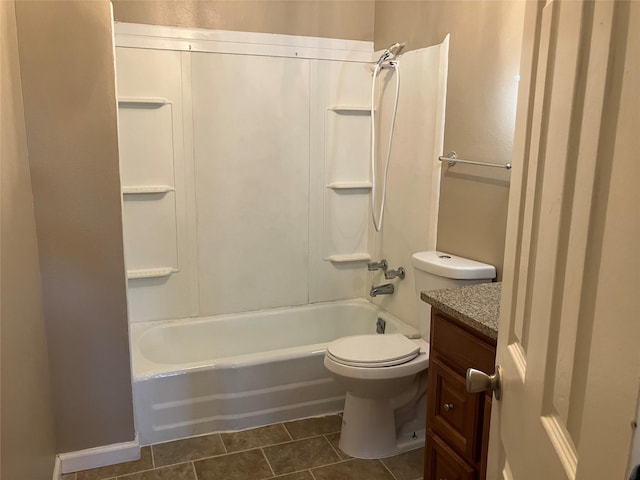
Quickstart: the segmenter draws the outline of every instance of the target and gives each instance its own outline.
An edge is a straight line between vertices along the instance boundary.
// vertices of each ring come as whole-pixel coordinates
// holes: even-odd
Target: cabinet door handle
[[[453,410],[454,406],[454,404],[452,403],[445,403],[443,406],[443,408],[445,412],[449,412],[449,411]]]

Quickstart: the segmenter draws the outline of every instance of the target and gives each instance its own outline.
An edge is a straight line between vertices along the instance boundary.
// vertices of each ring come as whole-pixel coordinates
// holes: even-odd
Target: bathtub
[[[306,417],[342,411],[345,393],[330,376],[322,363],[327,343],[343,336],[376,333],[376,322],[379,317],[386,321],[386,333],[402,333],[411,338],[419,338],[418,331],[364,299],[359,299],[228,315],[137,324],[131,325],[131,344],[136,425],[141,444],[146,445],[216,431],[238,430]]]

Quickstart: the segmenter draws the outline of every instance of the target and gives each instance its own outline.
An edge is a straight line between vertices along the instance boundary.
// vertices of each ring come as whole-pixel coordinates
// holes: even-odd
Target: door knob
[[[489,375],[479,370],[471,368],[468,369],[466,375],[466,388],[468,392],[475,393],[488,390],[492,390],[495,396],[496,400],[501,400],[502,394],[502,368],[497,364],[495,372],[493,375]]]

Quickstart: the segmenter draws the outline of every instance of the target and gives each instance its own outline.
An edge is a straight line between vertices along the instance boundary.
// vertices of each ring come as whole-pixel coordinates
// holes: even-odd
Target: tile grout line
[[[329,440],[326,435],[323,435],[325,439],[329,444],[335,453],[337,454],[338,458],[342,459],[342,456],[338,450]]]
[[[262,447],[259,448],[259,449],[268,466],[270,471],[271,471],[272,477],[274,477],[276,476],[272,466],[271,465]]]
[[[217,434],[223,447],[223,449],[225,452],[225,454],[229,454],[231,452],[229,452],[222,436],[219,432],[218,434]]]
[[[302,473],[308,471],[311,473],[311,469],[314,468],[320,468],[326,466],[324,465],[318,465],[320,466],[304,468],[299,470],[295,470],[293,471],[280,474],[279,476],[286,476],[293,475],[298,473]]]
[[[311,475],[314,480],[316,476],[312,474],[312,469],[316,468],[320,468],[328,466],[335,465],[349,461],[353,460],[353,458],[348,459],[344,460],[337,454],[337,462],[330,462],[325,464],[313,466],[308,467],[300,470],[296,470],[292,472],[286,472],[281,475],[288,475],[301,472],[308,471]],[[308,437],[300,440],[306,440],[310,438],[317,438],[322,437],[328,443],[332,450],[336,451],[331,444],[325,436],[321,434],[312,437]],[[271,468],[271,466],[267,457],[267,462]],[[282,442],[280,445],[288,442]],[[261,450],[265,447],[260,447]],[[293,440],[294,442],[299,440]],[[265,456],[266,459],[266,453]],[[274,474],[275,477],[275,471]]]
[[[322,435],[322,436],[325,441],[334,452],[335,452],[338,459],[338,462],[334,462],[326,465],[331,465],[337,463],[343,462],[347,460],[343,460],[342,457],[336,450],[331,443],[326,437],[326,435]],[[346,459],[349,460],[351,459]]]
[[[301,438],[297,439],[293,439],[275,443],[253,447],[248,448],[227,453],[230,454],[228,455],[245,452],[259,448],[267,448],[275,446],[283,445],[287,443],[298,442],[298,441],[307,440],[320,437],[325,437],[325,435],[329,435],[334,434],[340,432],[331,432],[327,434],[319,434]],[[210,457],[203,457],[202,459],[215,457],[223,455],[223,454],[219,455],[215,455]]]
[[[224,453],[220,454],[181,460],[176,462],[158,466],[151,469],[147,469],[129,473],[125,475],[147,472],[156,469],[169,467],[191,462],[192,463],[230,455],[249,452],[267,447],[282,445],[291,442],[289,441],[283,442],[262,446],[249,448],[228,453]],[[112,480],[112,477],[104,479],[98,479],[101,480]]]
[[[381,460],[383,459],[377,459],[384,469],[386,469],[394,480],[398,480],[397,478],[387,465]]]
[[[194,479],[197,480],[198,480],[198,476],[197,471],[195,467],[195,461],[194,463],[193,461],[189,463],[191,463],[192,469],[194,475]]]
[[[294,440],[292,435],[291,434],[285,423],[283,422],[282,424],[286,432],[292,441]]]
[[[195,466],[194,461],[187,460],[182,462],[174,463],[153,468],[126,473],[115,477],[108,477],[96,479],[97,480],[125,480],[129,477],[140,474],[145,473],[152,472],[167,468],[185,464],[191,464],[194,471],[195,476],[197,480],[197,473],[195,470]]]
[[[217,458],[229,455],[233,455],[238,453],[242,453],[258,449],[263,447],[254,447],[243,450],[241,450],[228,453],[223,453],[189,459],[178,460],[178,461],[164,465],[159,466],[154,468],[163,468],[191,462],[195,462]]]
[[[152,462],[152,466],[155,470],[156,467],[155,460],[154,450],[153,445],[150,445],[151,458]]]
[[[336,465],[342,463],[346,463],[355,460],[355,458],[351,458],[349,459],[343,460],[340,458],[338,458],[338,461],[334,462],[327,463],[322,465],[313,466],[308,468],[309,470],[317,468],[323,468],[323,467]]]
[[[132,472],[125,473],[121,475],[118,475],[114,477],[101,477],[95,480],[117,480],[122,479],[126,480],[126,478],[138,474],[151,472],[166,468],[188,463],[193,463],[192,461],[184,461],[176,463],[154,467],[150,469],[145,469]]]

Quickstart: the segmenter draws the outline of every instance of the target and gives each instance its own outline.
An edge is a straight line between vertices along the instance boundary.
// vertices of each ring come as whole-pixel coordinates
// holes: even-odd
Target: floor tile
[[[326,435],[325,436],[329,442],[334,448],[342,460],[347,460],[352,458],[354,458],[349,455],[345,453],[340,449],[339,445],[340,433],[336,433],[332,434]]]
[[[229,453],[290,441],[292,439],[282,424],[276,424],[268,426],[238,432],[222,433],[221,436],[224,445]]]
[[[300,439],[314,436],[340,432],[342,421],[342,417],[338,415],[331,415],[329,416],[303,419],[289,422],[285,422],[285,426],[291,435],[292,439]]]
[[[396,478],[398,480],[411,480],[422,479],[424,466],[424,448],[420,448],[395,456],[386,458],[381,460]]]
[[[128,462],[94,469],[77,472],[77,480],[101,480],[152,469],[153,465],[151,451],[151,447],[141,447],[141,458],[136,461]]]
[[[314,480],[310,472],[308,471],[301,471],[303,472],[299,472],[273,477],[273,479],[271,480]]]
[[[226,453],[219,434],[210,435],[195,437],[153,445],[154,462],[156,467],[170,465],[187,461],[205,458]]]
[[[117,477],[117,480],[197,480],[195,474],[192,462],[169,466],[125,476],[121,476]]]
[[[65,474],[61,475],[61,480],[76,480],[76,474],[75,472],[73,473]]]
[[[343,462],[312,469],[312,474],[316,480],[394,480],[392,475],[388,471],[378,460],[371,460],[353,459]]]
[[[198,480],[261,480],[267,478],[272,478],[273,474],[260,449],[255,449],[194,462]]]
[[[299,471],[326,464],[337,462],[339,458],[328,442],[323,436],[306,439],[262,448],[276,476],[287,473]]]

